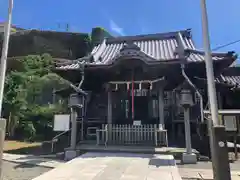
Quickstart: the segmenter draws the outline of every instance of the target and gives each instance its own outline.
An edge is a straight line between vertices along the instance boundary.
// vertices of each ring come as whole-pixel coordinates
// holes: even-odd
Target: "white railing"
[[[110,124],[108,125],[102,125],[102,129],[97,129],[97,145],[101,144],[124,145],[153,145],[157,146],[161,145],[168,146],[168,143],[167,130],[158,127],[158,125],[153,125],[149,124],[143,125],[126,125]]]

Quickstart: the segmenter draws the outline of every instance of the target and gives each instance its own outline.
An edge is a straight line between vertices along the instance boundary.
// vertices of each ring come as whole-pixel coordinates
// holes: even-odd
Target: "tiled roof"
[[[240,67],[230,67],[226,69],[221,75],[216,78],[216,82],[224,84],[235,87],[240,88]]]
[[[215,82],[224,85],[232,87],[240,88],[240,67],[230,67],[226,69],[221,73],[223,74],[221,74],[215,78]],[[201,78],[195,77],[195,79],[206,81],[208,80],[205,78]]]
[[[181,59],[180,56],[181,56],[178,52],[182,53],[188,62],[200,62],[204,61],[204,54],[202,51],[198,51],[195,47],[192,39],[190,30],[185,30],[183,31],[145,35],[131,36],[126,36],[114,38],[109,38],[105,39],[102,43],[94,47],[89,57],[90,58],[86,58],[77,60],[71,64],[63,66],[58,67],[58,69],[78,69],[82,63],[90,65],[110,65],[114,63],[118,59],[140,59],[149,64],[163,62],[169,62],[172,60],[176,60]],[[227,53],[212,53],[213,60],[220,60],[225,58],[230,55]]]
[[[228,76],[220,75],[217,79],[216,77],[216,82],[226,84],[231,86],[238,87],[239,89],[240,85],[240,76]]]

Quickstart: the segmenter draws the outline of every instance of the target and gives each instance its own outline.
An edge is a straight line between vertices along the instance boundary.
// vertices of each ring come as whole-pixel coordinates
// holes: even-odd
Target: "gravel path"
[[[5,161],[3,161],[3,180],[30,180],[52,169],[49,168],[41,167],[37,166],[29,165],[18,164]]]

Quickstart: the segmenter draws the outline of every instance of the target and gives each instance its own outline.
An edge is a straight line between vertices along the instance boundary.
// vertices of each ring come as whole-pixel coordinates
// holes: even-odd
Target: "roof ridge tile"
[[[106,38],[106,43],[119,43],[131,41],[140,41],[157,40],[173,38],[177,38],[175,37],[179,34],[177,33],[181,33],[182,36],[188,38],[192,38],[191,33],[191,29],[187,29],[185,30],[176,31],[168,32],[157,33],[147,34],[143,34],[132,36],[128,36],[110,37]]]

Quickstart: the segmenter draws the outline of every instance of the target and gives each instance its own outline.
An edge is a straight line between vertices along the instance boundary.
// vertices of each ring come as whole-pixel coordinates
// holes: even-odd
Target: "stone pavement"
[[[183,179],[198,178],[209,179],[213,179],[212,164],[212,162],[199,162],[196,164],[186,164],[184,165],[179,162],[181,161],[176,160],[176,162],[178,165],[179,172]],[[230,165],[232,177],[233,180],[240,180],[240,161],[235,161],[234,163],[230,163]]]
[[[195,179],[212,180],[213,178],[213,173],[211,169],[202,169],[186,168],[178,168],[180,174],[183,179]],[[233,180],[240,180],[240,171],[231,171],[232,179]]]
[[[12,162],[20,164],[27,164],[32,165],[45,167],[50,168],[55,168],[65,163],[64,161],[56,160],[49,159],[36,156],[28,155],[23,155],[11,154],[3,153],[3,157],[2,159],[6,161]]]
[[[19,155],[9,154],[3,153],[3,160],[16,163],[22,166],[21,164],[40,166],[50,168],[57,168],[45,174],[34,179],[35,180],[45,180],[49,179],[54,180],[54,179],[58,180],[62,178],[67,179],[71,176],[72,180],[82,178],[87,179],[98,180],[105,180],[115,179],[126,180],[143,179],[154,180],[160,178],[164,180],[163,177],[167,180],[173,176],[180,176],[184,179],[213,179],[212,174],[211,166],[211,162],[199,162],[194,165],[178,165],[178,169],[175,165],[175,161],[172,156],[166,155],[146,155],[140,154],[118,153],[87,153],[67,163],[63,161],[55,160],[44,158],[40,156],[24,155]],[[231,164],[232,180],[240,180],[240,161]],[[81,178],[80,174],[83,176]]]
[[[35,180],[61,180],[66,179],[75,180],[79,179],[90,180],[155,180],[159,179],[164,180],[181,180],[174,158],[170,155],[156,155],[142,154],[120,153],[95,153],[87,153],[64,164],[34,179]]]

